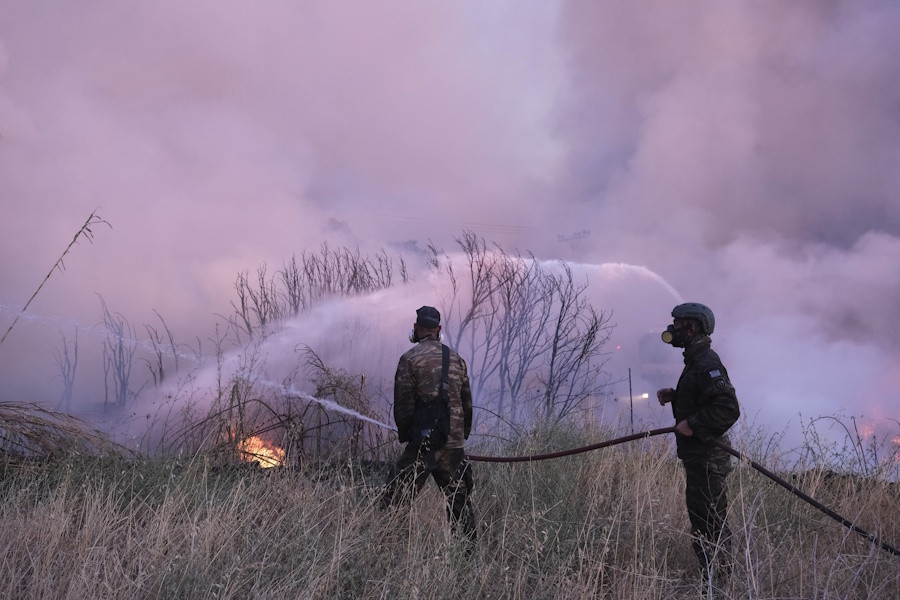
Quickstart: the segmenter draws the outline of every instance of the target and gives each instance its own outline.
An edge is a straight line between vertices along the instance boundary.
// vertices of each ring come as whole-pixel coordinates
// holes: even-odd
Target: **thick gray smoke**
[[[0,4],[0,199],[7,213],[0,225],[3,330],[92,209],[114,226],[96,228],[94,242],[78,244],[0,349],[1,399],[56,402],[62,388],[53,355],[80,323],[83,358],[77,392],[95,404],[101,393],[86,354],[99,352],[99,295],[145,334],[144,323],[160,326],[155,309],[183,342],[207,346],[220,315],[230,313],[235,275],[267,262],[274,271],[292,254],[327,242],[372,251],[380,246],[418,257],[429,240],[452,252],[454,236],[466,229],[546,261],[568,259],[589,282],[598,307],[614,312],[614,380],[639,369],[639,339],[664,327],[678,298],[708,303],[719,318],[714,342],[725,360],[749,420],[777,429],[818,415],[853,414],[885,436],[898,434],[900,357],[896,320],[900,297],[900,171],[900,40],[900,6],[891,0],[724,3],[544,1],[430,4],[406,1],[299,3],[182,2],[124,3],[102,0],[73,3],[8,0]],[[402,347],[407,311],[439,299],[419,297],[395,304],[400,324],[378,332],[397,336],[384,351],[386,357]],[[653,391],[647,381],[634,381],[635,392]],[[647,418],[667,418],[648,406]]]
[[[570,76],[561,120],[570,153],[569,176],[562,178],[581,211],[591,211],[606,239],[593,247],[595,255],[653,266],[689,299],[707,302],[719,315],[719,330],[714,338],[728,364],[747,412],[767,423],[844,411],[874,419],[896,419],[900,413],[900,345],[896,322],[900,296],[900,203],[896,202],[900,181],[900,125],[895,112],[900,95],[900,43],[894,33],[900,25],[900,7],[894,2],[769,2],[743,3],[565,3],[559,25]],[[883,426],[896,432],[896,420]]]

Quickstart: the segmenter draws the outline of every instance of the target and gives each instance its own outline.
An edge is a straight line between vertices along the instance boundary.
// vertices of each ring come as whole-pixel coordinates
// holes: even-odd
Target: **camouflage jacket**
[[[702,336],[694,341],[684,352],[685,366],[677,384],[672,409],[676,423],[686,419],[693,433],[691,437],[677,436],[677,452],[680,459],[707,459],[720,457],[730,459],[730,455],[708,443],[715,438],[730,444],[726,432],[738,419],[740,412],[735,390],[717,353],[711,349],[711,342],[709,336]]]
[[[393,412],[400,442],[410,441],[411,429],[416,408],[424,399],[440,401],[440,389],[442,373],[442,357],[441,342],[434,336],[426,336],[415,346],[401,356],[395,376]],[[472,399],[470,385],[465,362],[454,350],[450,348],[449,381],[450,415],[450,431],[445,448],[463,448],[465,439],[469,437],[472,421]]]

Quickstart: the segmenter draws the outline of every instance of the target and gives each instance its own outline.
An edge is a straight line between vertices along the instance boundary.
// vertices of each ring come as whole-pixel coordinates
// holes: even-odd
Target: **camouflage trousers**
[[[447,512],[453,532],[461,533],[474,542],[476,536],[476,528],[475,515],[470,496],[474,490],[474,482],[471,465],[466,461],[463,449],[446,448],[426,453],[411,444],[407,445],[388,476],[382,500],[382,507],[410,502],[426,483],[430,474],[447,498]]]
[[[692,544],[704,577],[714,572],[724,576],[730,575],[732,565],[731,548],[731,532],[726,521],[727,505],[726,479],[731,470],[730,457],[725,459],[705,460],[699,459],[683,460],[686,477],[685,495],[693,539]]]

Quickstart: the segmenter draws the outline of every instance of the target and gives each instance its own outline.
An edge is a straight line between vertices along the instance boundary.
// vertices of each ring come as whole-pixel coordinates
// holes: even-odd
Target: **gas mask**
[[[662,332],[661,337],[662,341],[675,347],[685,347],[685,341],[683,335],[685,327],[675,328],[674,325],[670,325]]]

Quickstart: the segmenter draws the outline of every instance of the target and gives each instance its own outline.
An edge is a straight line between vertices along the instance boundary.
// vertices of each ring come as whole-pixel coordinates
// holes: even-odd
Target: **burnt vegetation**
[[[380,422],[390,422],[392,373],[351,372],[339,364],[328,364],[317,347],[300,342],[295,349],[295,366],[276,381],[268,380],[266,340],[280,332],[288,322],[329,301],[377,292],[411,282],[410,270],[403,256],[392,257],[382,250],[370,257],[355,249],[322,245],[318,250],[292,255],[275,271],[265,264],[235,276],[232,312],[205,345],[213,354],[204,356],[203,343],[182,344],[157,310],[155,324],[143,323],[143,332],[100,297],[103,405],[109,411],[127,412],[140,403],[142,395],[158,396],[164,384],[170,395],[165,408],[157,408],[140,442],[143,451],[185,454],[211,450],[218,454],[240,456],[241,439],[261,435],[265,442],[288,449],[286,460],[296,462],[348,451],[354,456],[382,460],[388,450],[390,433],[289,390],[302,389],[308,396],[324,399]],[[523,435],[536,420],[554,427],[594,409],[607,400],[606,344],[612,331],[609,312],[593,306],[587,296],[588,281],[578,279],[564,262],[542,262],[534,256],[508,252],[469,231],[459,236],[452,254],[428,243],[424,254],[429,276],[445,282],[438,305],[443,315],[443,334],[468,362],[476,405],[476,430],[483,436],[504,440]],[[77,335],[71,340],[62,335],[56,358],[64,387],[59,405],[71,409],[78,399],[79,348]],[[200,389],[194,380],[198,369],[212,366],[217,375],[211,389]]]
[[[104,410],[140,419],[140,436],[126,449],[70,415],[33,405],[0,404],[0,466],[2,473],[0,595],[6,597],[429,598],[698,598],[710,593],[696,579],[682,495],[683,474],[665,437],[559,460],[521,465],[476,465],[476,507],[482,528],[474,555],[447,532],[440,495],[430,488],[412,509],[377,510],[385,464],[398,452],[395,434],[366,420],[391,423],[390,381],[384,374],[360,372],[328,360],[318,348],[301,343],[292,349],[290,370],[271,380],[269,343],[290,321],[329,301],[406,285],[412,278],[404,258],[327,246],[291,257],[273,272],[266,264],[236,275],[230,313],[209,339],[182,345],[161,314],[139,329],[100,299]],[[457,348],[469,365],[477,411],[471,454],[522,455],[571,448],[615,436],[582,418],[607,398],[606,347],[612,328],[611,313],[589,303],[586,285],[567,266],[508,251],[465,231],[451,253],[429,244],[425,253],[429,274],[447,283],[439,303],[446,341]],[[735,575],[717,594],[734,598],[818,597],[894,598],[900,595],[899,559],[854,536],[740,463],[729,482],[736,553]],[[778,438],[759,431],[741,431],[743,450],[888,542],[900,542],[900,457],[890,440],[861,437],[855,423],[836,418],[809,422],[800,459],[780,447]],[[77,407],[85,337],[61,335],[56,360],[63,386],[58,409]],[[145,414],[133,415],[143,395],[165,391],[163,401]],[[844,443],[832,443],[820,431],[825,424],[843,428]]]

